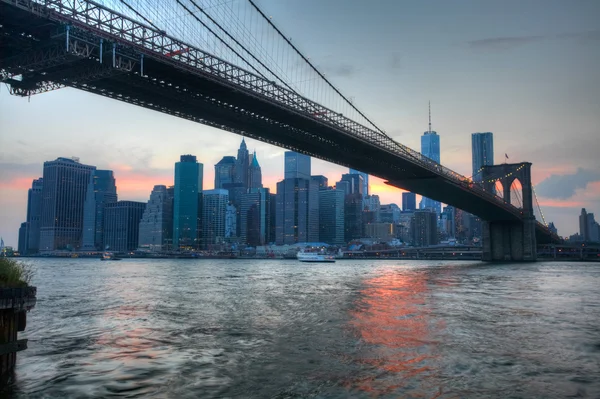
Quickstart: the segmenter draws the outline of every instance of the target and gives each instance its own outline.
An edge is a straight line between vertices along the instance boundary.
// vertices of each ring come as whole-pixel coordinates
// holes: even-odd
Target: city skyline
[[[600,162],[597,155],[597,113],[594,105],[599,103],[600,79],[593,69],[600,59],[599,41],[600,36],[594,16],[600,6],[596,1],[581,1],[575,6],[557,2],[532,1],[525,4],[509,0],[501,5],[464,1],[456,5],[438,3],[436,15],[430,15],[428,3],[402,6],[387,2],[376,8],[350,0],[341,15],[335,3],[264,1],[263,6],[294,40],[302,46],[331,79],[396,140],[414,149],[419,149],[419,138],[426,115],[423,109],[429,98],[436,104],[436,125],[444,135],[443,164],[466,176],[471,175],[470,134],[479,131],[493,131],[497,159],[508,153],[511,162],[533,161],[533,181],[547,220],[554,221],[562,236],[578,232],[577,218],[581,208],[600,209]],[[27,191],[33,179],[41,176],[40,163],[57,157],[77,155],[86,163],[114,171],[122,198],[145,202],[154,184],[170,184],[173,159],[186,152],[196,153],[203,164],[213,165],[239,143],[239,136],[71,89],[63,89],[27,99],[10,97],[5,89],[0,94],[0,147],[6,149],[0,155],[0,182],[3,194],[0,200],[0,232],[7,244],[15,246],[18,226],[25,219]],[[283,168],[278,158],[286,150],[249,140],[249,149],[256,149],[264,173],[263,184],[273,190]],[[381,197],[382,203],[400,202],[401,191],[383,185],[381,179],[371,179],[371,190]],[[312,172],[335,179],[345,168],[314,160]],[[417,23],[426,14],[434,26],[416,41],[407,39],[411,32],[421,31]],[[315,23],[309,32],[294,22],[299,16]],[[96,124],[98,108],[111,116]],[[364,59],[355,58],[356,51],[370,55]],[[205,179],[212,181],[212,170],[206,170]],[[498,13],[504,16],[502,25],[496,22]],[[442,62],[430,62],[432,53]],[[362,26],[354,22],[364,18]],[[331,40],[318,40],[329,35]]]

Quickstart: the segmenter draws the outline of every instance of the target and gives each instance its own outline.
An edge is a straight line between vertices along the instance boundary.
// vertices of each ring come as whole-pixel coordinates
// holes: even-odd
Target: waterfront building
[[[29,255],[39,253],[40,232],[40,228],[42,209],[43,178],[33,179],[32,186],[28,191],[27,213],[25,242],[24,252],[18,251],[23,255]]]
[[[202,244],[205,249],[213,250],[214,249],[222,249],[226,241],[225,238],[227,207],[229,203],[229,195],[227,190],[223,189],[215,189],[211,190],[207,190],[203,192],[202,221]]]
[[[28,222],[22,222],[20,226],[18,233],[18,244],[17,248],[20,255],[25,255],[27,251],[28,226]]]
[[[554,234],[558,234],[558,231],[553,222],[550,222],[548,225],[548,229]]]
[[[76,250],[81,247],[84,213],[84,206],[87,188],[91,174],[97,167],[81,164],[78,158],[66,158],[60,157],[53,161],[44,162],[42,197],[40,228],[40,252],[45,252],[57,250]]]
[[[155,185],[152,191],[139,225],[139,248],[157,252],[170,250],[172,245],[173,229],[173,205],[174,187],[167,187],[163,185]]]
[[[87,188],[84,206],[84,214],[82,240],[82,249],[87,250],[104,250],[103,239],[104,208],[106,204],[117,202],[117,189],[113,171],[109,170],[95,170],[91,173]]]
[[[235,177],[236,158],[233,156],[224,156],[215,166],[215,180],[214,187],[218,189],[221,188],[226,188],[225,185],[229,184],[234,183]]]
[[[136,250],[139,242],[139,233],[140,223],[146,206],[146,202],[128,201],[117,201],[117,202],[105,204],[103,230],[103,243],[106,250],[113,252],[127,252]]]
[[[179,162],[175,163],[175,177],[174,194],[173,217],[173,249],[187,249],[198,248],[200,239],[199,233],[200,225],[199,211],[203,184],[203,164],[197,162],[196,157],[192,155],[182,155]]]
[[[600,226],[595,220],[594,213],[588,213],[585,208],[582,208],[581,214],[579,217],[580,232],[580,236],[583,241],[592,242],[600,242]]]
[[[394,224],[390,223],[371,223],[365,225],[365,238],[370,238],[379,241],[385,242],[389,242],[396,238],[396,229]]]
[[[345,243],[344,238],[344,224],[345,192],[337,189],[320,189],[319,193],[319,241],[334,245],[342,245]]]
[[[426,210],[419,210],[414,212],[411,221],[412,245],[416,247],[422,247],[434,245],[438,243],[437,216],[434,211],[428,209]]]
[[[483,133],[472,133],[472,178],[474,182],[480,183],[482,180],[482,174],[481,167],[488,165],[494,165],[493,133],[489,132],[485,132]]]
[[[357,192],[345,195],[344,204],[344,241],[347,243],[352,240],[361,238],[363,235],[363,197],[361,192]]]

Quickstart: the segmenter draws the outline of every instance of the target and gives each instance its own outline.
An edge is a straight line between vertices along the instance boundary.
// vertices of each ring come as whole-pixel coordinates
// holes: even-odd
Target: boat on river
[[[110,252],[104,252],[102,255],[101,260],[104,261],[117,261],[122,259],[120,258],[118,258],[114,253]]]
[[[323,250],[317,250],[303,249],[297,253],[297,259],[302,262],[306,262],[321,263],[325,262],[327,263],[331,263],[335,262],[335,256],[327,253]]]

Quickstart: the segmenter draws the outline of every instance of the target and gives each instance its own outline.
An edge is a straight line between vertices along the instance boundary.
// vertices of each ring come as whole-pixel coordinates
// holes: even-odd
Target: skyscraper
[[[225,243],[225,230],[227,205],[229,204],[228,191],[224,189],[216,189],[212,190],[207,190],[203,192],[202,220],[202,239],[203,247],[207,249],[216,249]]]
[[[290,151],[286,151],[284,155],[285,162],[284,169],[284,179],[294,178],[311,179],[311,161],[310,156],[305,155],[300,153]]]
[[[137,249],[139,241],[139,232],[140,222],[147,204],[143,202],[129,201],[118,201],[113,203],[109,203],[105,205],[104,213],[103,234],[103,243],[110,251],[117,252],[127,252]]]
[[[104,208],[106,204],[117,202],[117,190],[112,170],[94,170],[91,174],[87,187],[85,203],[84,204],[84,215],[82,241],[82,245],[83,249],[92,250],[104,250],[102,239],[103,239]]]
[[[18,251],[20,255],[25,255],[27,251],[27,240],[28,228],[28,224],[27,222],[23,222],[20,226],[18,233]]]
[[[348,182],[350,186],[347,186],[347,190],[346,195],[351,194],[360,194],[364,198],[366,195],[364,191],[364,177],[360,174],[343,174],[340,182]]]
[[[401,211],[397,204],[394,203],[390,204],[385,204],[380,206],[380,223],[390,223],[395,224],[399,222],[400,218]]]
[[[256,151],[249,157],[251,158],[249,168],[249,175],[248,188],[262,188],[262,171],[257,159]]]
[[[318,220],[319,216],[318,182],[311,179],[310,170],[310,156],[289,151],[285,153],[284,180],[277,183],[276,221],[276,244],[292,244],[300,242],[318,242],[319,230]]]
[[[350,168],[349,170],[349,174],[358,174],[363,177],[362,189],[363,197],[365,197],[370,194],[369,193],[369,175],[366,173],[357,171],[357,170]]]
[[[271,221],[271,195],[268,188],[251,188],[248,193],[242,197],[241,214],[241,241],[250,246],[257,246],[267,244],[270,237]]]
[[[412,211],[416,210],[416,195],[415,193],[407,192],[403,192],[402,195],[402,211]]]
[[[174,224],[173,231],[173,249],[190,248],[198,248],[199,242],[198,229],[199,231],[199,216],[200,194],[203,188],[203,165],[197,162],[196,157],[192,155],[182,155],[179,162],[175,163],[175,176],[174,197],[173,220]]]
[[[344,245],[344,202],[345,194],[343,190],[331,189],[319,190],[319,241],[334,245]]]
[[[81,164],[78,158],[64,158],[60,157],[53,161],[44,162],[42,198],[42,208],[40,228],[40,251],[49,251],[67,249],[71,250],[80,248],[82,239],[84,206],[87,188],[91,174],[97,167]]]
[[[241,183],[243,187],[247,189],[249,185],[249,165],[250,167],[249,151],[247,150],[247,146],[243,138],[238,152],[236,163],[235,172],[235,183]]]
[[[421,137],[421,153],[437,163],[440,163],[440,138],[436,132],[432,130],[431,123],[431,109],[429,104],[429,129]],[[435,211],[438,216],[441,212],[441,203],[426,197],[422,197],[420,209],[431,209]]]
[[[27,228],[25,254],[34,254],[39,251],[40,227],[42,208],[43,177],[32,181],[32,186],[28,192],[27,221]]]
[[[357,193],[346,194],[344,202],[344,241],[347,243],[352,240],[361,238],[363,235],[363,202],[362,193],[356,192]]]
[[[493,133],[489,132],[483,133],[472,133],[472,178],[474,182],[481,182],[481,168],[485,165],[494,165],[493,138]]]
[[[236,159],[234,156],[224,156],[215,166],[215,180],[214,187],[217,189],[221,188],[225,188],[224,185],[234,183],[235,179],[235,175]]]
[[[413,245],[419,247],[434,245],[438,243],[437,222],[437,215],[431,210],[420,210],[414,212],[411,220],[412,242]]]
[[[174,187],[168,188],[163,185],[155,185],[152,191],[139,225],[139,247],[143,249],[147,249],[154,252],[169,250],[172,243],[173,221],[173,201]]]
[[[314,175],[316,176],[311,176],[311,180],[312,180],[316,181],[318,185],[318,189],[321,190],[328,189],[328,178],[322,175]]]
[[[231,203],[226,205],[225,222],[225,233],[224,237],[230,241],[237,236],[237,222],[238,216],[237,218],[238,212],[236,206]]]

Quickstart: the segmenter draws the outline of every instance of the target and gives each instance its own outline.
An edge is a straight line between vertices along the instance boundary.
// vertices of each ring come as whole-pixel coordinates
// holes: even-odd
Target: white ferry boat
[[[306,249],[298,252],[297,255],[297,259],[302,262],[335,262],[335,256],[326,253],[322,251],[320,252],[312,252]]]

